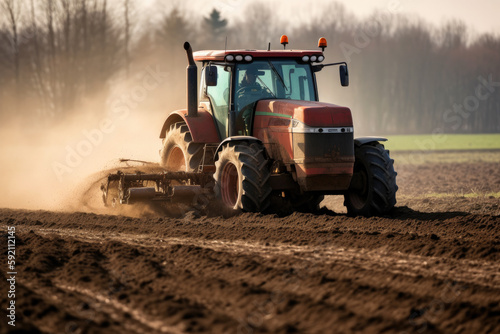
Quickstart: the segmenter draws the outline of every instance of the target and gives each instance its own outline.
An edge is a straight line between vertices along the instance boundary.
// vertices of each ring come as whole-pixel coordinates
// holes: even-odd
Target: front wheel
[[[214,191],[216,196],[222,203],[227,208],[231,211],[262,212],[268,208],[270,204],[271,187],[269,183],[270,173],[268,166],[268,161],[265,155],[263,146],[257,143],[237,142],[238,143],[230,142],[218,153],[218,159],[215,164],[216,170],[214,176],[215,182]]]
[[[347,208],[348,214],[354,216],[360,215],[365,216],[383,215],[391,211],[396,203],[396,194],[398,187],[396,183],[396,174],[393,164],[394,161],[390,158],[389,153],[382,144],[377,143],[374,145],[363,145],[359,147],[355,147],[355,161],[352,180],[349,188],[345,196],[344,204]]]

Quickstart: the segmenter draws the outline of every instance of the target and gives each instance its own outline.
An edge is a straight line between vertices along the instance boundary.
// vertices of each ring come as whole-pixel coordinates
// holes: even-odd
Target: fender
[[[354,139],[354,145],[358,147],[363,145],[377,142],[382,141],[382,142],[387,141],[387,138],[381,137],[360,137]]]
[[[214,158],[214,162],[218,160],[218,154],[222,149],[225,144],[229,142],[256,142],[262,145],[264,149],[264,154],[267,159],[269,158],[269,157],[265,148],[261,140],[255,137],[251,136],[232,136],[234,137],[229,137],[225,139],[220,143],[215,152]]]
[[[185,122],[189,128],[193,141],[197,143],[219,143],[220,139],[212,115],[203,108],[198,108],[198,117],[186,117],[187,110],[177,110],[169,114],[163,125],[160,135],[160,138],[165,138],[167,130],[169,129],[171,125],[180,122]]]

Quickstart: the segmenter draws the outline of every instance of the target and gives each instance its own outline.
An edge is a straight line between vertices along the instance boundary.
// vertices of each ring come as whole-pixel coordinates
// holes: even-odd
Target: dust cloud
[[[92,184],[96,198],[100,199],[99,186],[95,187],[110,169],[125,165],[118,160],[122,158],[159,162],[158,152],[161,147],[160,130],[169,111],[148,110],[146,98],[142,103],[138,103],[132,108],[117,103],[102,115],[97,117],[92,111],[82,110],[75,112],[74,116],[56,124],[44,125],[41,118],[39,124],[11,121],[0,126],[0,164],[1,168],[0,181],[3,190],[0,194],[0,207],[53,210],[85,210],[82,201],[84,196],[92,196],[87,193]]]

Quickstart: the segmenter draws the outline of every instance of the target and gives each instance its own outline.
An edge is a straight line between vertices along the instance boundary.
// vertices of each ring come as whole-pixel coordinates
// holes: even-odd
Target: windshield
[[[309,64],[305,64],[299,63],[295,60],[257,60],[249,64],[238,64],[236,71],[235,107],[237,111],[258,100],[268,98],[315,101],[316,97],[311,70]]]

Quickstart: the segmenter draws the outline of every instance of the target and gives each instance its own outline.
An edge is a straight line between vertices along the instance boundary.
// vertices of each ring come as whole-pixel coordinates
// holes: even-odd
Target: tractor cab
[[[237,135],[243,135],[252,136],[257,102],[264,100],[293,100],[314,101],[318,100],[316,84],[314,73],[316,69],[314,63],[323,61],[324,57],[322,51],[293,51],[289,50],[275,51],[236,50],[232,51],[200,51],[194,53],[194,59],[203,62],[200,90],[199,94],[201,105],[213,115],[221,139]]]

